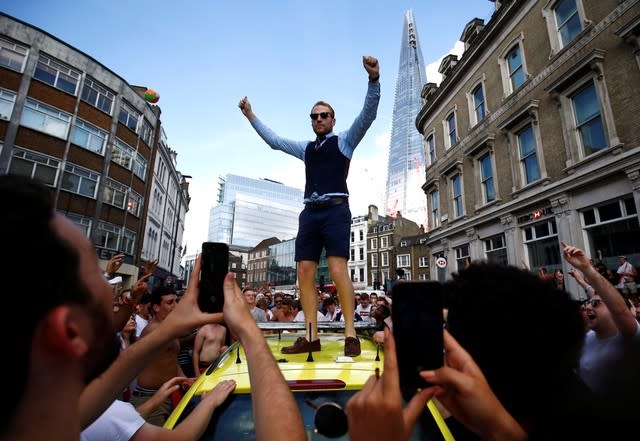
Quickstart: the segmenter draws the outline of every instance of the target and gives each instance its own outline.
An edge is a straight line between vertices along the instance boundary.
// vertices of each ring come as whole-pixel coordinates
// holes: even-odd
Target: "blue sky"
[[[0,10],[46,31],[96,59],[132,84],[156,89],[160,95],[161,118],[171,147],[178,152],[178,170],[191,177],[191,207],[186,219],[185,241],[191,254],[206,238],[210,206],[215,204],[218,177],[229,173],[258,178],[268,178],[301,188],[304,184],[304,166],[300,160],[270,149],[255,133],[237,107],[238,101],[247,94],[257,116],[280,135],[301,140],[314,138],[308,115],[313,102],[321,99],[331,103],[336,111],[336,131],[345,130],[360,110],[365,95],[367,78],[361,60],[363,55],[375,55],[380,61],[382,91],[378,117],[354,153],[348,181],[352,215],[365,215],[368,204],[376,204],[382,210],[388,148],[404,15],[407,10],[413,10],[429,81],[439,83],[437,68],[442,57],[459,49],[455,47],[465,25],[475,17],[488,21],[496,6],[490,0],[374,0],[252,0],[236,1],[194,0],[190,2],[61,0],[54,3],[32,0],[0,0]]]

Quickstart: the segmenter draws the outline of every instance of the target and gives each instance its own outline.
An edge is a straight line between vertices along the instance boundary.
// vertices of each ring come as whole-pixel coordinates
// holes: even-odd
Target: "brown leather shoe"
[[[281,350],[282,353],[289,354],[305,353],[312,352],[316,352],[321,350],[320,340],[318,339],[310,342],[304,337],[299,337],[292,346],[284,347]]]
[[[361,353],[361,348],[359,339],[356,337],[346,337],[345,340],[344,355],[352,357],[359,356]]]

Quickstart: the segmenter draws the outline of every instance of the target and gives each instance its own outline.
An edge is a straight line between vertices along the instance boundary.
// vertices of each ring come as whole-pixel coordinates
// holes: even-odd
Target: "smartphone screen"
[[[199,294],[199,305],[201,310],[205,312],[222,312],[224,304],[223,282],[228,270],[228,261],[229,249],[227,244],[215,242],[204,242],[202,245],[202,252]]]
[[[407,281],[396,283],[392,289],[392,311],[393,331],[396,349],[401,388],[403,392],[412,396],[417,389],[431,386],[419,376],[419,371],[437,369],[443,365],[443,296],[442,284],[435,281]]]

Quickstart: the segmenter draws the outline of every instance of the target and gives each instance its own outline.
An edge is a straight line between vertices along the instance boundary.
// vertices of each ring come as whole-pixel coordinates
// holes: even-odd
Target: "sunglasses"
[[[594,308],[599,306],[602,302],[602,301],[598,299],[594,299],[592,300],[587,300],[582,303],[582,305],[585,309],[589,304]]]
[[[311,120],[315,121],[319,117],[323,119],[326,119],[332,116],[331,115],[329,112],[321,112],[319,113],[311,113],[310,116]]]

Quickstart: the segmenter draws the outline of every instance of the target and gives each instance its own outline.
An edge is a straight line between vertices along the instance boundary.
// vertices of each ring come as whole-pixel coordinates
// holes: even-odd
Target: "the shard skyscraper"
[[[394,217],[399,211],[403,217],[427,227],[426,197],[421,188],[425,174],[425,155],[422,137],[415,126],[415,119],[421,107],[421,88],[426,82],[426,73],[415,21],[412,10],[408,10],[405,14],[392,121],[392,128],[389,151],[385,203],[385,214]]]

